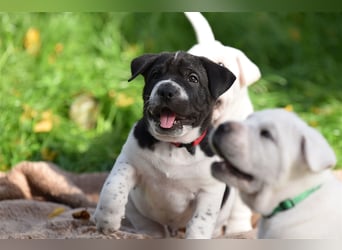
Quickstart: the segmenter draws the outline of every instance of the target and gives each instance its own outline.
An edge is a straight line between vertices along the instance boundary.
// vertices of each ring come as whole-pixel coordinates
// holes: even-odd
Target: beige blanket
[[[138,233],[128,226],[123,226],[121,231],[106,236],[97,232],[95,226],[90,222],[89,217],[93,213],[103,182],[109,173],[97,173],[75,174],[61,170],[58,166],[47,162],[22,162],[14,167],[9,173],[0,173],[0,239],[41,239],[94,238],[133,239],[147,238],[149,237]]]
[[[138,233],[131,227],[127,221],[123,221],[123,226],[119,231],[110,235],[104,235],[96,231],[96,227],[89,219],[94,210],[98,197],[100,191],[108,173],[94,173],[76,174],[64,171],[54,164],[46,162],[23,162],[13,167],[9,173],[0,173],[0,239],[48,239],[93,238],[128,239],[145,239],[151,237]],[[256,228],[253,231],[241,234],[231,235],[224,238],[255,238]],[[337,173],[342,180],[342,171]],[[183,237],[181,232],[178,237]]]

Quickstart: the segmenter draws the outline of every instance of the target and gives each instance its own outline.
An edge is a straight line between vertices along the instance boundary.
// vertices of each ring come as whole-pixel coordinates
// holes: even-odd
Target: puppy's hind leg
[[[126,206],[126,217],[132,225],[137,233],[141,233],[146,234],[154,238],[161,238],[168,237],[165,230],[164,226],[147,218],[140,213],[135,206],[130,197],[129,196]]]

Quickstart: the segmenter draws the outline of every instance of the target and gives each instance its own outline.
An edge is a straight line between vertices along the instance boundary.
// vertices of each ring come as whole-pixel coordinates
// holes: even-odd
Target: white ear
[[[240,75],[240,83],[244,86],[248,86],[260,79],[261,75],[259,68],[245,55],[242,51],[238,50],[237,55],[237,63],[239,67]]]
[[[305,133],[302,138],[302,151],[305,161],[311,171],[316,172],[329,168],[332,168],[336,163],[336,157],[334,152],[324,137],[317,131],[311,127],[307,127],[307,129],[305,129]]]

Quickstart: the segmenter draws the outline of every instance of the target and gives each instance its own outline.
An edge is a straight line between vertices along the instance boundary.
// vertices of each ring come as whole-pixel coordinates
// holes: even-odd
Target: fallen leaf
[[[53,127],[54,121],[54,117],[52,111],[48,110],[50,111],[44,111],[41,115],[41,120],[37,122],[34,126],[33,131],[36,133],[46,133],[51,131]]]
[[[39,53],[41,46],[41,39],[39,30],[35,28],[29,28],[26,33],[25,35],[24,42],[24,47],[28,53],[32,55],[36,55]]]
[[[90,215],[88,211],[86,210],[82,210],[72,213],[72,217],[75,219],[79,219],[88,220],[90,219]]]
[[[126,95],[122,93],[118,93],[116,97],[116,102],[115,100],[116,106],[121,107],[127,107],[133,104],[134,103],[134,99],[133,98]]]
[[[52,120],[42,120],[40,121],[34,125],[34,127],[33,131],[36,133],[43,133],[50,132],[52,129],[53,128],[53,124]]]
[[[58,207],[54,209],[48,216],[49,219],[50,217],[50,219],[55,217],[65,212],[65,208],[63,207]]]
[[[289,104],[285,106],[284,109],[290,112],[292,112],[294,110],[292,105],[290,104]]]

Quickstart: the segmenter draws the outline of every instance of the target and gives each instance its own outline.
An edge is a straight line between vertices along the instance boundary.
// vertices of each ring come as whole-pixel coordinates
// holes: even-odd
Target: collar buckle
[[[272,217],[278,213],[281,212],[288,210],[296,206],[296,205],[304,200],[313,193],[319,189],[322,185],[323,184],[320,184],[310,189],[305,191],[302,193],[291,199],[287,199],[279,203],[279,204],[272,212],[272,213],[266,216],[262,216],[265,218],[267,218],[267,219]]]
[[[294,201],[292,199],[288,199],[283,201],[278,205],[284,210],[287,210],[293,208],[295,205]]]

